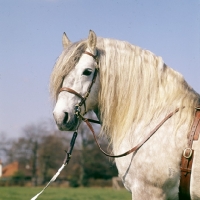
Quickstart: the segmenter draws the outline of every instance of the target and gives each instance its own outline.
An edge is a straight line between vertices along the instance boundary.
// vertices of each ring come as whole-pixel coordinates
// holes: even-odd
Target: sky
[[[97,36],[127,41],[133,44],[149,50],[155,54],[162,57],[165,63],[169,66],[182,74],[191,87],[192,87],[200,94],[200,0],[107,0],[0,0],[0,133],[10,137],[17,137],[21,136],[23,128],[28,125],[41,123],[46,120],[52,119],[53,104],[49,92],[49,80],[51,72],[56,61],[62,50],[62,35],[64,31],[72,42],[87,38],[90,29],[96,32]]]

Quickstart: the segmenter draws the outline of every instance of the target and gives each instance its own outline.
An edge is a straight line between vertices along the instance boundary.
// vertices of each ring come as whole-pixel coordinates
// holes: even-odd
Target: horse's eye
[[[87,76],[91,75],[92,71],[92,69],[88,68],[84,70],[82,74],[83,75]]]

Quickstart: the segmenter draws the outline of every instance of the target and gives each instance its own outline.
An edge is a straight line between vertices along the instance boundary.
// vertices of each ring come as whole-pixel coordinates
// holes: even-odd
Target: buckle
[[[83,98],[86,100],[88,97],[90,93],[88,92],[87,91]]]
[[[186,157],[184,158],[189,159],[192,155],[192,149],[190,148],[185,148],[183,153],[183,157]],[[189,150],[189,154],[185,151],[188,151]]]

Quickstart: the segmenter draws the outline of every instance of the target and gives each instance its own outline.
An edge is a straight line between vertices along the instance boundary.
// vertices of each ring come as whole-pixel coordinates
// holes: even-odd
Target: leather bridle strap
[[[103,150],[98,142],[97,138],[96,137],[95,132],[91,124],[89,123],[90,119],[83,119],[84,121],[87,125],[91,131],[94,137],[96,143],[99,148],[103,154],[109,157],[117,158],[125,156],[131,153],[136,151],[155,133],[164,123],[176,113],[180,110],[179,109],[178,107],[174,112],[172,112],[165,117],[149,134],[137,145],[128,151],[119,155],[112,155],[107,153]]]
[[[83,97],[78,93],[74,90],[70,88],[64,87],[60,89],[59,92],[66,91],[72,94],[74,94],[80,98],[82,99],[80,100],[84,100],[84,97]]]
[[[98,56],[98,52],[97,51],[96,55],[94,55],[91,53],[87,51],[85,51],[84,54],[86,54],[92,57],[97,61]]]
[[[60,89],[59,92],[59,93],[63,91],[66,91],[77,96],[81,99],[81,101],[78,105],[78,106],[82,106],[83,103],[85,111],[86,113],[86,108],[85,99],[82,95],[81,97],[81,94],[80,94],[74,90],[70,88],[64,87]]]
[[[192,168],[193,161],[194,155],[194,151],[192,148],[193,142],[194,140],[198,140],[200,132],[200,107],[197,107],[196,110],[195,118],[190,132],[189,135],[188,141],[187,148],[184,149],[181,160],[181,167],[180,165],[181,172],[181,176],[179,190],[179,199],[184,200],[190,200],[191,199],[190,194],[190,183]]]

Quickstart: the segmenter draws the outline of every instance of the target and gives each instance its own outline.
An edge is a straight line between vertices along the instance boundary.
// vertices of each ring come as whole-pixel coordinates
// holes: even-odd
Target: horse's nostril
[[[63,123],[67,123],[68,119],[68,113],[67,112],[63,112],[65,113],[65,117],[64,118]]]

